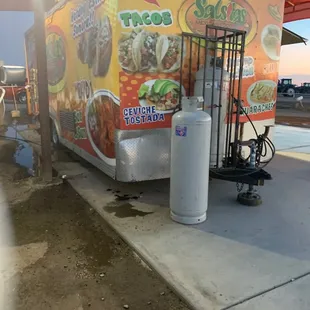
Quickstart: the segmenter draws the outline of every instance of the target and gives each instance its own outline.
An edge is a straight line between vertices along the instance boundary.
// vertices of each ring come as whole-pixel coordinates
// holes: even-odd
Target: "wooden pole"
[[[45,19],[45,9],[43,5],[38,5],[34,7],[34,22],[35,40],[37,63],[37,67],[38,73],[37,77],[38,83],[38,94],[40,118],[41,142],[42,164],[42,176],[44,180],[48,182],[52,180],[52,167],[51,144],[51,132],[50,125],[48,93],[47,66],[46,50]]]

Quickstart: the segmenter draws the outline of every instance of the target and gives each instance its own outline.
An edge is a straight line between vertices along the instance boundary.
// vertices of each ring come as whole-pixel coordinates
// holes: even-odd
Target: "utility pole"
[[[39,110],[41,137],[41,144],[42,166],[42,176],[45,181],[50,182],[52,179],[52,167],[51,144],[51,134],[49,112],[49,110],[47,68],[46,45],[45,24],[45,5],[36,5],[34,8],[34,22],[35,42],[37,62],[37,72],[38,90]]]

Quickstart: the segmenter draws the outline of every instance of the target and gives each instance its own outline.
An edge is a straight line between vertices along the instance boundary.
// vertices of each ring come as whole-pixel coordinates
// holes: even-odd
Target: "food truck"
[[[193,45],[203,46],[207,44],[203,37],[209,25],[223,34],[231,29],[245,35],[240,55],[235,60],[233,78],[239,86],[243,114],[240,119],[244,140],[253,139],[255,131],[262,133],[266,127],[274,124],[280,54],[285,0],[176,0],[172,1],[154,0],[72,0],[58,2],[46,15],[46,41],[49,99],[52,130],[54,144],[61,143],[115,179],[128,182],[165,178],[169,177],[171,121],[182,96],[196,95],[188,89],[188,84],[195,83],[195,74],[199,69],[192,64],[192,56],[198,53]],[[26,34],[26,49],[28,72],[35,72],[35,54],[31,28]],[[182,33],[198,35],[186,47]],[[205,88],[221,89],[220,81],[214,81]],[[189,80],[183,78],[189,66],[194,68]],[[232,72],[227,68],[227,74],[232,76]],[[229,54],[222,62],[229,61]],[[268,137],[272,139],[272,127]]]

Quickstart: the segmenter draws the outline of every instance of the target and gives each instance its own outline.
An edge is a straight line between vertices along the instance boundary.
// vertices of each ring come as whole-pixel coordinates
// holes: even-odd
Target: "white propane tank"
[[[222,69],[217,67],[216,66],[215,71],[214,81],[215,81],[213,102],[211,102],[212,98],[213,80],[214,71],[213,70],[213,66],[206,69],[205,82],[205,102],[204,104],[206,112],[211,115],[211,108],[213,104],[212,127],[211,140],[211,147],[210,166],[214,168],[217,164],[217,151],[218,139],[217,141],[219,124],[218,122],[220,98],[221,81]],[[222,162],[224,155],[225,148],[226,126],[226,119],[228,104],[229,82],[230,80],[228,71],[223,70],[223,79],[222,92],[221,103],[220,130],[221,133],[219,143],[219,166],[217,167],[222,167]],[[196,72],[196,79],[194,91],[194,96],[203,96],[204,67]]]
[[[194,224],[201,223],[206,220],[207,216],[208,200],[209,173],[210,151],[211,125],[211,118],[207,112],[197,110],[199,98],[195,97],[187,98],[185,96],[182,100],[182,110],[174,115],[172,119],[171,154],[170,189],[170,200],[171,218],[175,221],[184,224]]]

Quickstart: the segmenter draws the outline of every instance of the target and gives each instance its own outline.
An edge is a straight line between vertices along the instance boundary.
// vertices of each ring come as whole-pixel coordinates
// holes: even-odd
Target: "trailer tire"
[[[261,196],[256,193],[252,194],[250,194],[247,192],[241,192],[243,193],[239,193],[237,197],[237,200],[240,204],[251,207],[256,207],[262,204],[262,201]]]
[[[56,149],[60,149],[61,143],[60,145],[59,137],[56,125],[55,126],[55,121],[52,119],[50,119],[51,125],[51,141],[52,143],[54,148]]]
[[[26,92],[22,91],[24,92],[20,92],[17,97],[19,103],[22,104],[26,104],[27,102],[27,96]]]

